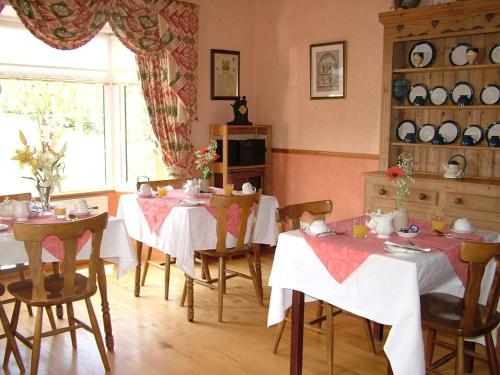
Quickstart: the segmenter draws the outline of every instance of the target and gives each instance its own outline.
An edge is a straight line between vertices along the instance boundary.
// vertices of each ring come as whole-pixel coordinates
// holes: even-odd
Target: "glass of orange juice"
[[[443,233],[445,232],[445,228],[446,224],[445,225],[445,220],[444,216],[440,215],[433,215],[431,220],[432,230]]]
[[[158,190],[158,196],[159,198],[163,198],[167,197],[168,193],[168,191],[166,187],[159,187]]]
[[[353,219],[353,236],[356,238],[365,238],[367,237],[368,229],[367,225],[366,220],[365,218],[357,218]]]
[[[234,184],[225,184],[224,187],[224,191],[225,195],[231,195],[233,191],[234,187]]]
[[[58,218],[65,218],[66,214],[66,207],[64,206],[56,206],[54,209],[55,216]]]

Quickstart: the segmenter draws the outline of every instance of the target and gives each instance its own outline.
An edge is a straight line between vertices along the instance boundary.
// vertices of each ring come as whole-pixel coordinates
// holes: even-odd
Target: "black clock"
[[[232,108],[233,106],[234,120],[226,123],[229,125],[253,125],[248,119],[248,110],[247,101],[245,96],[241,97],[236,97],[234,104],[231,104]]]

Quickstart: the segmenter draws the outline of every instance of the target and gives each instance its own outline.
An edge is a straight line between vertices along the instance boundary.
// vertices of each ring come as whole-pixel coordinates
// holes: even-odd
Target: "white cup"
[[[251,185],[251,183],[247,182],[242,185],[242,192],[245,194],[252,194],[256,192],[256,188]]]
[[[87,213],[89,212],[89,208],[87,203],[85,199],[79,199],[75,202],[74,207],[74,211],[77,213]]]
[[[319,234],[328,232],[330,229],[326,223],[322,220],[315,220],[309,225],[308,229],[309,233],[316,235]]]
[[[146,183],[145,183],[140,186],[139,191],[140,195],[149,196],[152,194],[152,190],[150,185]]]
[[[453,227],[454,230],[460,232],[471,232],[472,230],[472,226],[470,222],[467,218],[459,218],[454,222]]]

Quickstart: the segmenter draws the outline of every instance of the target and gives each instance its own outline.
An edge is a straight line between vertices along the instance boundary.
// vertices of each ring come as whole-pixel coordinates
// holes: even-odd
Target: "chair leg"
[[[11,332],[15,333],[16,332],[19,319],[19,316],[21,303],[18,299],[17,301],[16,299],[12,315],[10,326],[11,328]],[[7,346],[5,350],[3,367],[8,367],[8,363],[10,358],[11,350],[10,346]]]
[[[456,338],[456,358],[455,371],[455,375],[464,375],[465,373],[464,360],[464,338],[460,336]]]
[[[95,338],[96,344],[98,348],[104,367],[106,371],[110,371],[110,366],[108,360],[107,354],[105,349],[102,336],[99,327],[93,307],[90,298],[86,298],[85,300],[93,333]]]
[[[164,294],[164,299],[168,301],[169,291],[170,271],[170,258],[171,258],[169,254],[165,254],[165,271],[164,275],[165,279]],[[146,269],[144,274],[145,275],[146,273]]]
[[[223,298],[225,286],[225,260],[222,256],[219,259],[219,264],[218,281],[217,286],[218,284],[218,321],[222,323],[223,302]]]
[[[491,375],[498,375],[499,373],[498,364],[496,355],[496,351],[494,345],[492,337],[491,332],[485,333],[486,349],[488,359],[488,363],[490,372]]]
[[[328,374],[331,375],[333,374],[333,367],[334,333],[334,329],[333,312],[332,305],[326,303],[325,307],[326,321],[326,330],[327,350],[327,354]]]
[[[288,316],[291,309],[292,308],[290,308],[286,310],[285,317],[278,325],[275,333],[273,346],[272,353],[276,353],[286,324],[286,319]]]
[[[210,272],[207,261],[207,257],[205,255],[201,255],[201,264],[203,273],[207,282],[210,283],[212,282],[212,278],[211,277]]]
[[[18,366],[21,373],[23,373],[25,370],[22,359],[20,355],[18,347],[13,334],[12,328],[9,322],[2,304],[0,302],[0,320],[4,330],[7,341],[7,345],[13,353]]]
[[[74,312],[73,305],[72,303],[67,303],[67,308],[68,320],[69,326],[73,329],[70,332],[71,340],[73,348],[76,349],[77,347],[77,342],[75,328]]]
[[[377,354],[375,345],[372,331],[371,327],[371,323],[369,319],[363,318],[363,323],[365,330],[366,335],[369,343],[370,349],[372,352],[372,353],[376,355]]]
[[[56,330],[57,328],[54,317],[52,309],[50,306],[48,306],[44,309],[46,309],[48,320],[49,318],[50,325],[52,330]]]
[[[149,267],[149,262],[151,259],[152,251],[152,247],[148,247],[148,249],[145,261],[144,262],[144,266],[141,283],[141,286],[144,286],[147,274]]]
[[[180,305],[182,307],[184,307],[186,298],[187,296],[187,278],[185,278],[183,289]]]
[[[323,302],[321,301],[317,301],[316,304],[316,308],[315,317],[321,317],[323,314]],[[320,328],[321,328],[322,322],[321,320],[316,323],[316,325]]]
[[[23,267],[24,267],[24,264],[20,263],[22,264],[17,264],[16,267],[17,268],[20,280],[24,280],[26,279]],[[26,305],[29,316],[32,317],[33,315],[32,307],[30,305]]]
[[[36,318],[35,329],[33,339],[33,344],[31,362],[31,366],[30,375],[36,375],[38,372],[38,368],[40,356],[42,327],[43,325],[43,315],[44,307],[36,307]]]
[[[436,334],[436,330],[432,329],[429,329],[428,332],[426,340],[425,349],[425,364],[427,368],[431,367],[432,363],[433,356],[435,344]]]
[[[249,268],[249,269],[254,287],[260,306],[264,306],[261,293],[260,292],[260,285],[257,279],[257,277],[253,264],[252,260],[249,253],[247,253],[246,256]]]

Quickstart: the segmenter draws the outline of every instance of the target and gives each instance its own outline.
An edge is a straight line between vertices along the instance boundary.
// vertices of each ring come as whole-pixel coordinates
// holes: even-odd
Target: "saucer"
[[[407,232],[397,231],[396,233],[399,237],[409,239],[416,237],[420,232]]]
[[[8,228],[8,225],[6,224],[0,224],[0,231],[4,230]]]
[[[451,226],[450,230],[455,233],[458,234],[469,234],[473,232],[473,230],[467,231],[463,231],[455,229],[452,227]]]
[[[77,212],[73,210],[74,211],[70,211],[69,214],[74,215],[76,217],[86,217],[91,215],[92,211],[92,210],[87,211],[89,212]]]
[[[139,193],[138,196],[142,198],[152,198],[153,196],[153,194],[146,195],[142,194]]]
[[[332,230],[330,227],[328,231],[316,234],[314,234],[309,231],[309,226],[305,231],[306,234],[313,237],[326,237],[332,234]]]

